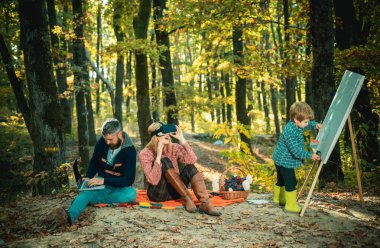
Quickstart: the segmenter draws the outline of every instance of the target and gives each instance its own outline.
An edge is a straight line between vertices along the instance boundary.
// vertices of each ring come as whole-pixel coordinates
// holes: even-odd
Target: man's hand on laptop
[[[91,179],[87,182],[87,184],[90,188],[91,187],[98,185],[103,185],[104,183],[104,178],[93,178]]]

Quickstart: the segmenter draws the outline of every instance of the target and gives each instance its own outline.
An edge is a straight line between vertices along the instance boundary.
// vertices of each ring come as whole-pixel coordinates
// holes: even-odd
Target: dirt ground
[[[262,194],[250,193],[247,199],[256,200],[266,200],[266,203],[254,204],[247,201],[219,208],[222,213],[221,217],[213,217],[197,213],[192,214],[180,209],[173,210],[149,209],[136,207],[112,207],[100,208],[88,207],[73,226],[59,229],[49,226],[46,221],[49,211],[55,207],[62,206],[67,209],[77,193],[75,189],[70,193],[60,194],[47,197],[26,197],[12,204],[3,204],[0,208],[0,246],[9,247],[362,247],[380,247],[380,197],[368,192],[364,194],[365,206],[361,206],[356,192],[338,192],[330,190],[325,192],[315,192],[310,205],[306,211],[304,217],[284,212],[282,208],[271,204],[272,194]],[[224,147],[193,139],[189,141],[198,157],[197,167],[202,171],[208,181],[218,178],[225,169],[226,161],[220,158],[219,151]],[[143,184],[142,170],[138,170],[135,186],[141,188]]]

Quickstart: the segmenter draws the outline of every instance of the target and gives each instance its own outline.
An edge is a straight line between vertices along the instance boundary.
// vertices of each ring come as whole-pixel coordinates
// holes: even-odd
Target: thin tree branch
[[[86,57],[90,64],[92,69],[96,72],[99,77],[107,86],[108,91],[110,95],[112,108],[112,112],[114,113],[115,99],[114,93],[114,89],[111,83],[104,77],[95,64],[91,59],[89,52],[86,47],[85,49],[85,53]]]
[[[182,29],[186,27],[185,25],[178,27],[173,30],[172,29],[169,33],[168,31],[168,35],[169,35],[174,32],[175,32],[180,29]]]
[[[0,51],[2,58],[6,71],[17,101],[19,107],[24,118],[25,123],[30,135],[31,137],[32,135],[31,123],[30,125],[31,118],[30,111],[21,86],[22,85],[18,78],[17,77],[14,69],[13,66],[11,57],[5,41],[3,36],[0,32]]]

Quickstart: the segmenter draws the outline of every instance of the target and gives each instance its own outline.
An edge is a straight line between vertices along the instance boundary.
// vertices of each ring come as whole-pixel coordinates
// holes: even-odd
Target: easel
[[[359,195],[362,207],[364,206],[364,202],[363,198],[362,187],[359,168],[358,163],[355,141],[350,115],[348,115],[348,125],[349,129],[352,148],[357,179],[359,191]],[[323,166],[323,161],[320,163],[313,182],[308,194],[307,198],[300,214],[302,218],[310,201],[311,196],[314,190],[315,186],[320,174],[321,170]],[[308,173],[304,183],[302,186],[300,191],[297,197],[297,200],[301,197],[308,181],[314,169],[318,162],[319,161],[314,161],[312,167]]]

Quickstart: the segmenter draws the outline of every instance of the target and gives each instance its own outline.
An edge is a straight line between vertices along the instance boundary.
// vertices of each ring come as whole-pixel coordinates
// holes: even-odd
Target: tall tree
[[[83,17],[82,0],[72,0],[72,5],[74,17],[74,24],[75,22],[74,30],[76,37],[73,43],[73,62],[75,67],[74,72],[75,97],[78,128],[78,143],[79,153],[81,160],[81,164],[86,168],[88,164],[89,160],[89,139],[87,121],[87,115],[86,104],[85,100],[86,88],[89,82],[86,81],[88,73],[86,63],[86,59],[84,42],[83,21]]]
[[[248,116],[247,110],[246,97],[246,83],[247,81],[245,77],[239,75],[239,71],[236,75],[236,86],[235,93],[236,109],[237,121],[242,124],[247,128],[251,127],[250,126],[250,120]],[[243,32],[241,26],[235,26],[233,29],[233,53],[235,58],[233,63],[237,66],[240,67],[244,65],[243,46]],[[252,153],[251,143],[251,139],[244,134],[245,133],[240,133],[241,141],[245,143],[251,153]]]
[[[165,26],[163,13],[166,8],[166,0],[153,0],[154,16],[155,23],[154,25],[157,44],[160,46],[164,46],[165,48],[159,58],[160,69],[162,76],[162,85],[164,90],[165,104],[167,108],[167,122],[179,125],[178,124],[178,117],[177,102],[175,93],[173,72],[171,60],[170,47],[169,34],[166,29]]]
[[[356,130],[361,130],[361,132],[357,132],[355,139],[358,145],[359,157],[365,161],[362,165],[364,165],[364,170],[371,170],[371,167],[379,164],[379,145],[377,140],[379,117],[373,110],[377,107],[372,106],[371,97],[375,95],[376,87],[371,87],[370,82],[366,79],[351,111],[352,126]],[[338,49],[342,51],[359,46],[367,45],[371,27],[370,15],[371,11],[371,1],[365,3],[355,4],[353,0],[346,1],[338,0],[334,0],[334,8],[336,20],[335,31],[335,38]],[[365,68],[354,66],[349,61],[347,69],[359,73],[364,74]],[[349,140],[348,128],[346,128],[346,143],[351,144]],[[351,55],[349,60],[353,59]]]
[[[308,73],[305,78],[305,101],[309,103],[313,103],[312,93],[311,84],[311,75]],[[306,57],[311,57],[311,40],[310,29],[308,29],[306,35],[306,44],[305,53]],[[307,26],[310,26],[310,19],[307,20],[309,20]]]
[[[2,34],[0,32],[0,51],[2,58],[3,63],[12,88],[15,95],[18,107],[23,117],[30,136],[31,138],[34,137],[33,132],[31,120],[31,115],[27,101],[24,95],[23,84],[16,75],[16,73],[13,64],[12,58],[8,48],[7,47],[6,42]]]
[[[230,81],[230,75],[227,71],[224,76],[224,80],[226,92],[226,97],[228,98],[232,96],[232,87]],[[226,113],[227,117],[227,121],[230,126],[232,125],[232,104],[228,103],[227,104],[227,111]]]
[[[290,107],[295,101],[295,83],[294,77],[291,76],[290,73],[289,63],[290,59],[288,51],[289,49],[290,36],[289,31],[289,0],[283,0],[284,25],[284,43],[285,47],[284,52],[284,60],[285,76],[286,108],[286,120],[288,121],[290,118],[290,112],[289,114]]]
[[[272,83],[271,85],[270,83],[270,99],[272,110],[274,117],[275,128],[276,136],[279,137],[280,135],[280,124],[278,118],[278,105],[277,98],[278,100],[277,94],[277,90]],[[265,50],[270,51],[271,47],[269,40],[270,36],[270,34],[266,32],[263,34],[263,38],[264,46]],[[260,8],[261,8],[264,14],[269,16],[269,5],[270,1],[269,0],[266,2],[264,2],[260,4]],[[273,36],[273,42],[275,46],[277,46],[275,37]],[[268,56],[267,60],[270,64],[271,58]],[[271,27],[273,35],[274,35],[273,28],[272,24],[271,23]],[[272,73],[269,69],[269,74],[273,74]],[[268,120],[269,118],[269,109],[268,111]],[[267,125],[267,126],[269,130],[269,125]],[[264,109],[265,111],[265,107],[264,105]]]
[[[278,52],[280,56],[280,57],[283,61],[285,56],[284,53],[284,44],[281,31],[281,21],[282,13],[281,9],[282,5],[281,6],[282,1],[277,1],[276,12],[277,20],[277,24],[276,31],[278,39],[278,43],[279,47]],[[285,94],[286,82],[284,74],[286,73],[282,72],[280,75],[280,80],[281,78],[282,85],[280,86],[279,93],[280,106],[282,123],[285,124],[286,122],[287,111],[286,107]],[[273,33],[273,39],[274,37],[274,31]],[[282,8],[283,10],[286,8]],[[286,19],[285,16],[284,19]]]
[[[263,82],[261,82],[261,88],[263,99],[263,103],[264,113],[266,125],[266,133],[269,133],[270,127],[269,109],[269,103],[267,99],[267,95],[266,84]]]
[[[122,19],[123,3],[119,1],[114,1],[113,22],[113,26],[118,45],[117,54],[116,77],[116,82],[115,105],[115,110],[114,117],[122,123],[122,112],[123,96],[124,74],[124,53],[122,47],[124,40],[125,35],[122,30],[121,25]]]
[[[102,1],[100,0],[98,1],[97,20],[97,33],[96,52],[96,67],[97,67],[99,71],[101,71],[100,67],[100,58],[102,39]],[[96,90],[96,114],[99,114],[100,108],[100,84],[99,86],[100,78],[98,74],[97,75],[95,80]],[[103,82],[102,85],[104,84]]]
[[[58,87],[58,92],[60,95],[59,100],[60,98],[61,108],[64,120],[64,127],[65,133],[71,133],[72,120],[71,113],[71,107],[68,98],[68,96],[64,94],[68,88],[67,84],[66,67],[67,63],[65,53],[60,51],[61,47],[58,35],[53,32],[53,29],[58,25],[57,22],[54,0],[47,0],[48,13],[49,19],[50,35],[53,54],[53,59],[55,67],[56,73],[56,79]]]
[[[88,84],[88,87],[84,88],[86,89],[85,96],[86,107],[87,117],[88,128],[89,140],[89,145],[91,146],[95,145],[97,138],[96,139],[95,126],[94,115],[93,111],[92,102],[92,96],[91,91],[89,74],[87,72],[85,75],[85,79]]]
[[[188,60],[186,63],[186,67],[187,69],[187,65],[192,65],[193,63],[193,58],[192,51],[190,45],[190,43],[189,32],[186,32],[186,47],[188,55]],[[192,108],[191,115],[191,128],[192,132],[195,132],[195,117],[194,108]],[[190,82],[190,85],[193,90],[194,88],[195,83],[193,77]],[[195,93],[195,89],[193,92]]]
[[[44,0],[19,0],[19,12],[21,35],[21,43],[23,48],[29,100],[29,108],[31,119],[31,136],[33,144],[33,151],[34,155],[33,166],[34,173],[38,174],[43,179],[36,182],[38,184],[34,188],[34,194],[50,194],[53,188],[57,185],[52,175],[54,171],[63,161],[63,150],[62,152],[63,134],[62,117],[59,104],[56,84],[53,71],[53,65],[49,41],[47,14]],[[44,176],[43,172],[47,172],[49,176]]]
[[[129,51],[127,56],[126,69],[126,86],[128,89],[128,94],[126,98],[126,118],[128,122],[128,116],[130,116],[130,100],[132,95],[131,92],[132,92],[130,88],[131,88],[132,84],[132,60],[133,52],[131,51]]]
[[[209,64],[208,69],[206,76],[207,87],[208,97],[209,108],[210,110],[211,120],[214,121],[215,119],[215,113],[213,103],[213,82],[211,78],[211,74],[210,69],[211,71],[211,67]]]
[[[319,121],[323,119],[327,112],[335,94],[336,90],[333,74],[333,56],[334,52],[333,47],[334,38],[332,12],[332,0],[325,0],[321,1],[317,0],[310,0],[310,28],[312,47],[312,52],[313,60],[312,64],[311,81],[313,99],[318,99],[318,102],[314,101],[311,105],[315,112],[316,121]],[[338,182],[343,181],[344,177],[341,166],[340,152],[339,143],[337,143],[330,156],[330,158],[327,164],[323,166],[320,176],[320,181],[319,186],[324,187],[329,182]]]
[[[151,96],[152,102],[152,116],[154,121],[159,121],[160,119],[159,107],[160,105],[160,95],[158,82],[157,77],[156,62],[152,55],[152,57],[150,59],[151,73],[152,77],[151,81],[152,81],[151,87],[152,91],[152,98]],[[154,33],[153,32],[151,35],[151,41],[153,45],[155,37]]]
[[[135,68],[135,73],[137,93],[136,97],[138,109],[137,114],[139,129],[140,137],[142,146],[144,146],[150,141],[150,137],[147,132],[147,128],[152,122],[151,114],[150,110],[149,89],[148,64],[147,60],[147,56],[142,49],[135,49],[135,59],[136,63]],[[147,31],[149,24],[151,5],[152,5],[151,0],[147,0],[145,1],[140,1],[138,15],[134,18],[133,23],[134,32],[136,40],[147,41]]]
[[[216,99],[220,99],[220,87],[217,75],[216,69],[214,67],[213,77],[212,77],[214,82],[214,86]],[[220,124],[221,122],[221,109],[219,103],[218,103],[216,107],[216,116],[217,124]]]

